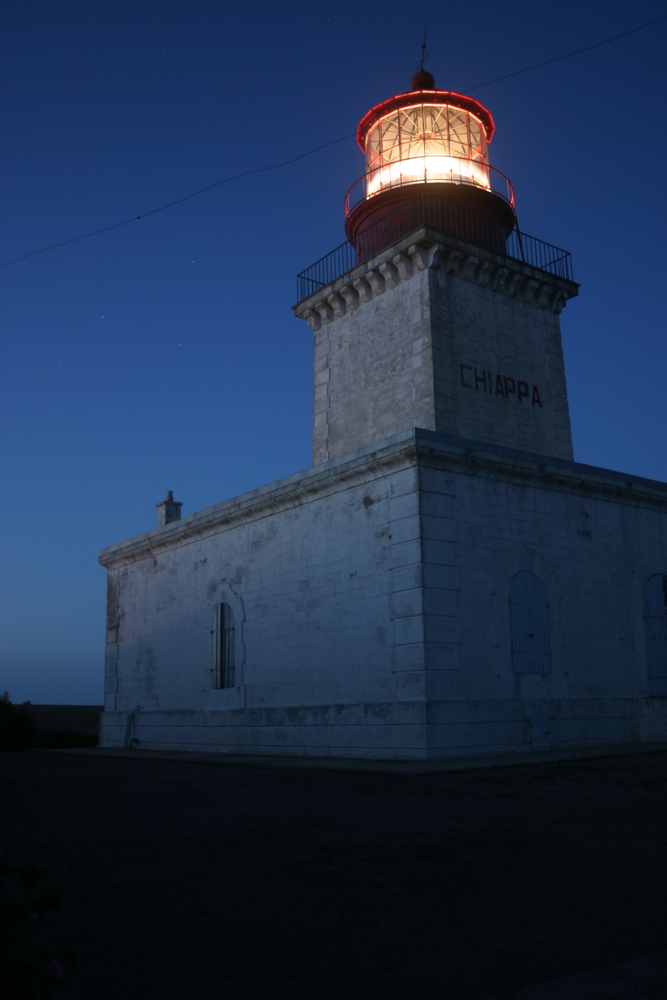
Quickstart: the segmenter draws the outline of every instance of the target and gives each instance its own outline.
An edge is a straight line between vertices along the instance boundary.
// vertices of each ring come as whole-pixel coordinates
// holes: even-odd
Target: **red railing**
[[[510,180],[501,172],[482,161],[458,157],[441,157],[438,153],[437,158],[458,161],[461,165],[468,164],[468,170],[463,169],[457,172],[456,167],[443,172],[442,168],[433,168],[430,173],[427,165],[423,172],[410,171],[402,172],[395,176],[386,176],[390,168],[419,160],[428,164],[429,156],[410,158],[375,168],[361,177],[351,186],[345,198],[345,216],[346,220],[358,205],[385,191],[417,184],[430,183],[449,183],[489,190],[507,202],[514,212],[514,192]],[[488,181],[482,182],[475,176],[474,168],[488,177]]]

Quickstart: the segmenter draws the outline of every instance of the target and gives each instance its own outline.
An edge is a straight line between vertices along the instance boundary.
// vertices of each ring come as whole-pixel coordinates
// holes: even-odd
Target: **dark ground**
[[[602,968],[667,947],[667,752],[420,775],[263,768],[36,751],[0,755],[0,844],[16,864],[28,861],[44,865],[66,900],[62,923],[83,966],[78,975],[77,1000],[206,1000],[212,998],[447,998],[482,1000],[586,969]]]

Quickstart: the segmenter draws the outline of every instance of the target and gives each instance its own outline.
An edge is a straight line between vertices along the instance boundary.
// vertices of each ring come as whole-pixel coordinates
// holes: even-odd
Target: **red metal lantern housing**
[[[345,200],[346,234],[362,259],[365,255],[363,233],[383,221],[392,231],[386,234],[386,239],[399,239],[404,228],[407,209],[419,212],[424,225],[465,237],[472,218],[486,223],[483,244],[500,250],[515,224],[514,195],[509,179],[489,165],[488,146],[495,130],[491,113],[474,99],[451,92],[435,90],[433,76],[422,70],[412,79],[412,91],[394,97],[372,108],[358,125],[357,141],[366,157],[366,172],[350,189]]]

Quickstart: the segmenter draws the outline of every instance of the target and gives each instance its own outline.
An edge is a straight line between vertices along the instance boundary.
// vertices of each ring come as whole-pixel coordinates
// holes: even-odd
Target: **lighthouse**
[[[341,221],[346,241],[298,275],[295,316],[307,322],[314,339],[313,467],[184,517],[171,492],[158,507],[158,528],[103,550],[99,561],[108,570],[105,696],[100,745],[115,748],[419,761],[574,748],[667,739],[667,485],[574,462],[559,320],[564,306],[578,293],[568,253],[520,229],[512,184],[489,160],[494,124],[491,112],[471,97],[437,89],[433,77],[421,70],[407,91],[375,105],[359,122],[360,176],[347,193],[341,178]]]
[[[495,129],[491,112],[473,98],[436,88],[432,75],[422,70],[413,77],[410,90],[374,106],[360,121],[356,138],[365,158],[365,171],[347,193],[344,204],[346,243],[299,275],[295,315],[308,321],[315,338],[313,461],[316,465],[414,427],[566,459],[573,457],[559,318],[565,303],[577,294],[568,253],[518,230],[513,185],[489,160],[489,148]]]
[[[365,157],[365,173],[350,187],[345,200],[346,234],[362,258],[367,249],[362,233],[374,223],[384,221],[385,238],[399,238],[412,216],[437,229],[446,228],[464,238],[467,234],[464,220],[466,209],[487,222],[477,235],[490,247],[503,250],[505,240],[516,224],[513,188],[507,177],[490,165],[488,152],[495,128],[491,113],[476,100],[453,92],[436,90],[433,76],[422,69],[412,78],[410,91],[387,100],[370,110],[358,125],[357,142]]]

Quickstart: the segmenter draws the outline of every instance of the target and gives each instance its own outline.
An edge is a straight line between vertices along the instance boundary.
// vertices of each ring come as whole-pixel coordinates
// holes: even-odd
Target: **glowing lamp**
[[[425,224],[440,229],[445,213],[449,228],[458,226],[456,209],[483,219],[493,223],[488,231],[500,234],[489,239],[502,242],[515,225],[514,198],[510,181],[489,165],[488,146],[495,130],[491,113],[474,99],[451,92],[436,90],[433,75],[421,69],[412,79],[410,92],[396,96],[372,108],[359,123],[357,141],[366,158],[366,172],[348,191],[345,204],[346,232],[349,240],[359,248],[362,231],[383,219],[390,227],[395,216],[397,228],[396,237],[400,237],[400,212],[392,211],[421,195],[429,196],[420,202]]]

